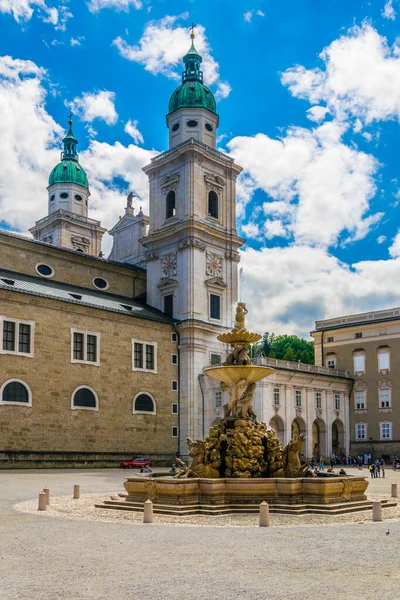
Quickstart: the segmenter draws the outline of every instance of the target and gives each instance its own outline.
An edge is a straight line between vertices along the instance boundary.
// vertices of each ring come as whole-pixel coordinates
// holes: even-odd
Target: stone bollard
[[[382,521],[382,506],[381,501],[373,501],[372,504],[372,520],[375,521]]]
[[[153,521],[153,505],[152,501],[148,499],[149,500],[146,500],[144,504],[143,523],[152,523]]]
[[[79,484],[75,484],[74,487],[73,498],[75,499],[79,499],[80,497],[80,486]]]
[[[46,509],[46,493],[44,492],[40,492],[39,495],[38,506],[38,510],[41,511],[45,511]]]
[[[397,484],[391,484],[391,497],[395,498],[399,497],[398,496]]]
[[[269,527],[270,525],[269,506],[267,502],[263,501],[260,505],[259,520],[259,526],[262,527]]]
[[[46,505],[50,505],[50,492],[49,488],[45,487],[44,489],[43,487],[43,491],[46,495]]]

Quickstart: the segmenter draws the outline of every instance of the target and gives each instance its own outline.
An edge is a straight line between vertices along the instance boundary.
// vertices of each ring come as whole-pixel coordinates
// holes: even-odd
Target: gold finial
[[[71,126],[73,122],[72,119],[73,114],[71,110],[69,117],[69,121],[68,121],[70,126]]]
[[[193,23],[192,24],[189,28],[191,31],[191,32],[190,36],[192,40],[196,37],[195,36],[194,29],[197,25]]]

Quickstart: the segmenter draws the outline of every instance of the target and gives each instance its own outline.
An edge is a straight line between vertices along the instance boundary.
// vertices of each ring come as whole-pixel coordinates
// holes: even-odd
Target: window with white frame
[[[392,437],[392,423],[390,422],[384,422],[380,423],[380,439],[383,440],[390,440]]]
[[[11,354],[33,357],[34,322],[9,318],[5,316],[0,316],[0,337],[1,341],[0,348],[0,353]]]
[[[177,415],[178,413],[178,403],[172,403],[171,409],[171,413]]]
[[[11,405],[25,406],[32,407],[32,396],[30,388],[24,381],[16,379],[9,379],[3,383],[0,388],[0,404]]]
[[[379,392],[379,408],[390,408],[391,406],[391,391],[388,387],[383,389],[379,389],[378,394]]]
[[[71,362],[76,363],[84,363],[96,365],[100,365],[100,334],[98,333],[78,331],[74,329],[71,329]]]
[[[273,391],[273,401],[274,405],[279,405],[280,403],[280,389],[278,388],[274,388]]]
[[[215,394],[215,407],[217,408],[221,408],[222,406],[222,391],[218,390]]]
[[[157,343],[137,340],[133,339],[132,342],[132,371],[144,371],[156,373],[157,371]]]
[[[357,423],[356,426],[356,439],[359,440],[365,440],[366,438],[367,432],[367,428],[366,424],[362,423]]]
[[[358,410],[362,410],[366,409],[366,392],[363,390],[359,391],[355,391],[355,408]]]
[[[389,348],[385,348],[383,349],[379,349],[377,354],[378,358],[378,370],[381,371],[389,371],[390,369],[390,352]]]
[[[178,355],[176,354],[171,354],[171,363],[175,365],[179,364],[178,363]]]
[[[171,333],[171,342],[176,343],[177,341],[177,337],[178,339],[177,333]]]
[[[156,415],[156,404],[154,399],[149,393],[145,392],[139,392],[135,397],[133,401],[133,414],[149,414]]]
[[[320,392],[316,392],[315,399],[316,403],[316,407],[317,409],[321,409],[322,407],[322,393]]]
[[[172,429],[172,437],[174,437],[174,438],[178,437],[178,428],[177,426],[173,426]]]
[[[297,407],[301,407],[302,405],[302,403],[301,390],[296,390],[295,393],[295,406]]]
[[[327,366],[330,368],[336,368],[336,358],[331,358],[327,359]]]
[[[341,406],[340,405],[340,394],[334,394],[334,404],[335,410],[340,410]]]
[[[362,352],[358,352],[353,354],[354,368],[354,372],[357,373],[364,373],[365,371],[365,353],[363,350]]]
[[[171,390],[174,391],[178,391],[178,381],[176,380],[172,380],[171,385]]]
[[[91,410],[98,411],[98,397],[95,391],[91,388],[87,386],[80,386],[75,389],[72,395],[71,402],[71,408],[74,409],[87,410]]]

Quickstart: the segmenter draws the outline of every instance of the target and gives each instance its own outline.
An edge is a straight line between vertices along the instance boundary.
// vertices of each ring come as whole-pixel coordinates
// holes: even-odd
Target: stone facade
[[[349,401],[353,380],[345,371],[294,362],[265,358],[255,360],[257,364],[274,368],[275,373],[258,383],[254,395],[253,406],[259,420],[266,423],[275,429],[281,444],[286,445],[292,438],[301,434],[305,435],[306,441],[302,451],[305,457],[319,456],[330,457],[333,450],[337,455],[348,454],[350,444]],[[204,432],[223,415],[223,406],[227,401],[227,394],[220,390],[218,383],[203,375],[202,383],[205,411]]]
[[[2,320],[20,320],[31,323],[31,354],[27,355],[5,352],[3,343],[0,352],[0,389],[8,380],[18,380],[30,390],[31,402],[18,405],[0,401],[0,458],[30,453],[30,457],[46,453],[47,459],[53,465],[58,453],[80,455],[90,460],[105,453],[123,456],[142,454],[163,458],[166,462],[176,453],[178,417],[178,394],[171,384],[178,379],[178,367],[171,356],[178,356],[172,323],[154,313],[153,318],[138,318],[111,310],[79,305],[79,301],[67,302],[55,299],[59,282],[52,280],[50,297],[18,291],[18,282],[9,289],[0,289],[0,330]],[[13,245],[13,268],[36,275],[34,265],[43,260],[53,266],[61,279],[71,272],[75,280],[93,291],[92,281],[94,273],[102,275],[115,282],[115,290],[133,290],[132,281],[139,273],[122,265],[114,266],[81,254],[74,255],[53,247],[48,248],[34,242],[7,236],[0,236],[0,252],[3,264],[10,266],[7,262]],[[98,353],[96,363],[73,361],[73,331],[94,333],[98,340]],[[133,340],[156,344],[156,372],[133,370]],[[93,390],[98,400],[97,409],[77,408],[72,405],[73,394],[81,385]],[[154,400],[156,410],[151,413],[133,412],[133,402],[139,393],[149,394]],[[133,303],[132,297],[114,296],[107,293],[99,294],[107,305],[108,298]],[[73,291],[84,289],[70,286]],[[67,261],[71,263],[67,271]]]
[[[316,322],[315,330],[311,334],[315,341],[316,364],[320,365],[333,366],[348,370],[355,380],[350,403],[350,430],[351,452],[355,454],[370,453],[375,456],[382,456],[387,459],[400,454],[400,414],[397,408],[397,392],[400,388],[400,374],[396,367],[400,351],[400,307],[395,309],[352,315]]]

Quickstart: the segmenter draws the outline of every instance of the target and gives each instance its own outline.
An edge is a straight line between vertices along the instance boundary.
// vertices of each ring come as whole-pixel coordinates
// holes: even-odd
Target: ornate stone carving
[[[181,242],[180,243],[178,247],[179,250],[184,250],[184,249],[193,247],[198,249],[201,251],[205,251],[206,249],[206,244],[195,238],[187,238]]]
[[[82,236],[71,236],[71,240],[74,250],[79,250],[84,252],[88,252],[87,251],[90,245],[90,239]]]
[[[354,390],[357,391],[366,391],[367,389],[367,385],[363,380],[358,380],[355,384],[354,386]]]
[[[172,189],[176,189],[177,186],[179,182],[180,177],[179,173],[173,173],[175,174],[168,175],[164,177],[161,183],[161,187],[162,189],[167,188]]]
[[[273,404],[273,408],[276,414],[277,412],[278,414],[280,407],[280,405],[278,404]]]
[[[316,408],[316,414],[317,418],[323,417],[322,416],[322,409],[320,408]]]
[[[172,253],[168,254],[161,257],[161,276],[166,277],[177,276],[177,252]]]
[[[296,413],[296,417],[300,417],[302,414],[302,407],[296,407],[295,411]]]
[[[385,378],[381,378],[378,382],[377,385],[378,389],[392,389],[393,386],[391,381],[389,379]]]
[[[209,174],[205,174],[204,177],[207,188],[211,189],[215,189],[217,191],[221,191],[226,182],[225,182],[223,178],[218,176]]]
[[[157,251],[149,251],[144,254],[144,258],[146,262],[154,260],[157,260],[159,257],[159,252]]]
[[[223,263],[222,256],[211,252],[206,252],[206,275],[210,275],[214,277],[222,277]]]
[[[235,262],[240,262],[240,255],[239,253],[232,250],[227,250],[225,253],[225,257],[234,261]]]

